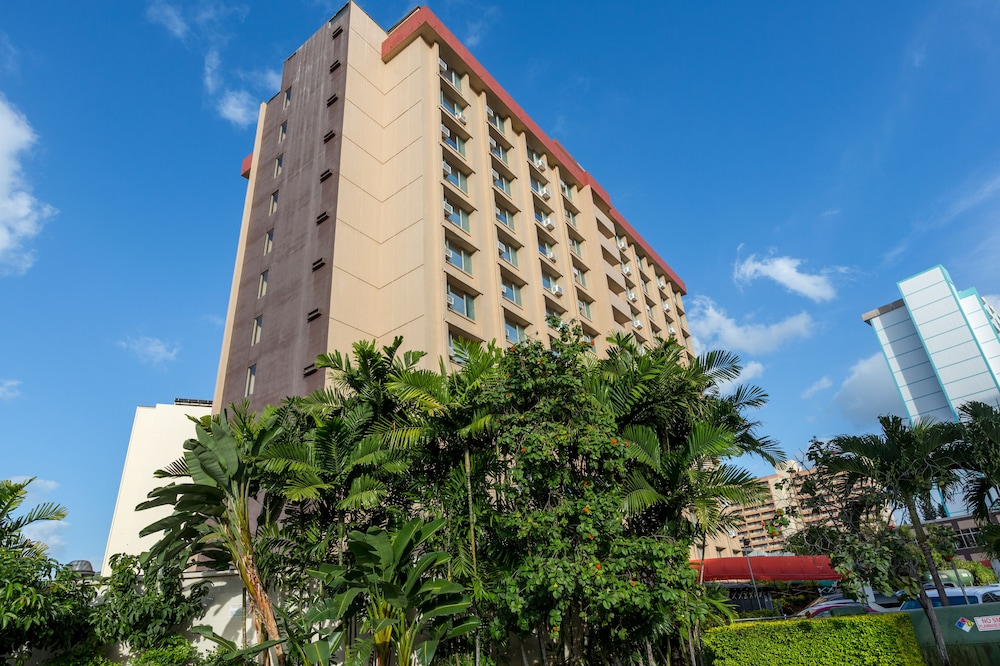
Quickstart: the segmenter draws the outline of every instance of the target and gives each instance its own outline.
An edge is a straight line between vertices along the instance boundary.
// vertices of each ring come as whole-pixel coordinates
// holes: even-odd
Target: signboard
[[[975,622],[979,631],[996,631],[1000,630],[1000,615],[989,616],[975,617]]]
[[[956,623],[956,627],[968,633],[974,625],[973,621],[963,617],[960,617]]]

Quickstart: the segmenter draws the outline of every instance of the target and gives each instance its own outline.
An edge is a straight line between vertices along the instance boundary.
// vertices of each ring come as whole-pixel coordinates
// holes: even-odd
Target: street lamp
[[[752,548],[750,537],[744,537],[741,539],[742,549],[747,561],[756,600],[757,600],[758,610],[762,610],[762,606],[750,559],[750,555],[753,549]]]

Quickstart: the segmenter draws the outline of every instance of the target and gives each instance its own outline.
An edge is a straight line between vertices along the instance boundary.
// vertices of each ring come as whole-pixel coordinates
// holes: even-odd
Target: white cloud
[[[216,109],[223,118],[238,126],[245,127],[255,122],[258,116],[259,102],[248,92],[243,90],[235,91],[227,90],[217,104]]]
[[[35,144],[37,137],[24,115],[19,112],[0,95],[0,274],[23,274],[34,264],[34,252],[25,246],[41,231],[44,220],[56,213],[54,208],[36,199],[30,192],[30,188],[22,175],[21,154]]]
[[[801,398],[807,399],[819,392],[832,386],[833,384],[829,377],[825,376],[815,382],[801,394]]]
[[[740,384],[748,383],[764,374],[765,367],[762,363],[755,361],[749,361],[743,365],[743,368],[738,378],[732,381],[724,381],[717,384],[720,395],[726,395],[734,388]]]
[[[826,210],[821,213],[821,217],[831,217],[841,214],[841,209],[837,209],[830,209]]]
[[[166,28],[173,36],[179,39],[184,39],[189,31],[189,27],[187,23],[184,19],[179,8],[166,2],[158,1],[153,3],[148,7],[147,14],[147,19],[154,23],[159,24]]]
[[[719,348],[753,354],[767,353],[790,341],[810,337],[815,326],[809,313],[803,312],[772,324],[757,324],[753,323],[739,324],[731,318],[709,298],[699,295],[691,301],[688,313],[689,325],[697,345],[701,349]]]
[[[886,414],[894,414],[905,416],[905,410],[883,354],[879,352],[856,362],[851,368],[848,376],[832,399],[844,416],[855,426],[877,429],[877,417]]]
[[[203,82],[206,90],[210,93],[215,93],[220,84],[218,71],[221,63],[221,59],[218,50],[212,49],[206,54],[205,59],[203,75]]]
[[[19,386],[23,383],[19,380],[5,379],[0,381],[0,400],[6,400],[13,399],[20,396]]]
[[[56,556],[63,554],[65,544],[64,533],[71,525],[64,520],[45,520],[36,522],[24,527],[22,532],[28,539],[46,544],[49,549],[49,555]]]
[[[17,73],[18,65],[19,52],[10,41],[8,36],[4,33],[0,33],[0,71],[9,74]]]
[[[120,341],[116,343],[118,347],[131,351],[143,362],[154,364],[174,361],[180,349],[178,345],[168,343],[157,338],[144,336],[136,338],[128,338],[124,341]]]
[[[780,257],[770,256],[759,259],[755,255],[751,255],[744,261],[735,263],[733,278],[736,283],[747,283],[759,277],[768,277],[790,290],[818,302],[834,299],[836,291],[825,273],[836,272],[845,272],[843,268],[826,269],[820,274],[812,274],[801,272],[798,267],[802,263],[801,259],[784,256]]]

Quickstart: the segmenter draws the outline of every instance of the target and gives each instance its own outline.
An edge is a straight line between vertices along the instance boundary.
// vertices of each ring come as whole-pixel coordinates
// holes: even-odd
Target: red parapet
[[[249,179],[253,161],[253,154],[251,153],[242,161],[241,175],[245,178]]]
[[[833,580],[840,580],[841,576],[833,569],[828,556],[755,556],[753,557],[732,557],[708,559],[703,561],[692,560],[691,564],[694,569],[704,568],[702,579],[706,581],[751,581],[751,566],[754,579],[776,581]]]
[[[621,225],[624,230],[667,275],[679,287],[681,294],[686,294],[686,285],[660,255],[645,241],[613,206],[606,190],[587,172],[580,166],[558,142],[550,138],[514,100],[483,66],[427,6],[422,6],[412,12],[388,34],[381,47],[383,61],[388,62],[403,48],[423,32],[432,34],[449,46],[472,71],[526,127],[546,148],[548,152],[558,158],[562,168],[572,174],[581,184],[588,186],[609,206],[612,219]]]

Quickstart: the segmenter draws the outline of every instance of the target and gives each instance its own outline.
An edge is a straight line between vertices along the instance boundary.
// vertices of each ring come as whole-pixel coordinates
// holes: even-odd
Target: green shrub
[[[966,562],[958,562],[958,567],[969,571],[973,576],[975,585],[987,585],[997,583],[998,579],[994,571],[990,568],[978,562],[972,561]]]
[[[175,635],[166,639],[161,646],[144,650],[135,658],[130,661],[131,666],[192,666],[201,662],[201,658],[195,647],[189,642],[179,635]]]
[[[763,609],[761,610],[756,610],[742,611],[738,613],[738,617],[743,618],[753,618],[776,617],[781,617],[782,613],[775,609]]]
[[[100,654],[100,647],[93,645],[87,645],[76,649],[65,652],[44,662],[45,666],[119,666],[110,659]]]
[[[830,666],[860,665],[883,666],[924,666],[910,618],[904,614],[882,614],[818,619],[742,623],[708,630],[702,638],[707,663],[712,666]]]

